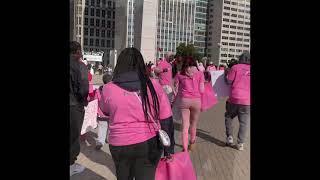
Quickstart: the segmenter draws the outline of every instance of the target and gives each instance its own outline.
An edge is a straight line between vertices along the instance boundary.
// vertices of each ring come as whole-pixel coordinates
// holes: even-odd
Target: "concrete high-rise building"
[[[116,22],[117,22],[115,30],[115,48],[117,51],[118,56],[122,50],[127,47],[134,47],[140,50],[146,62],[150,61],[154,61],[156,56],[156,38],[157,16],[157,1],[153,0],[117,0],[116,7]]]
[[[229,60],[233,58],[237,59],[238,56],[245,50],[250,51],[250,0],[209,0],[208,24],[207,49],[207,54],[208,58],[212,60],[216,65],[221,64],[225,64]]]
[[[181,43],[189,44],[189,43],[193,44],[198,50],[200,54],[205,55],[206,35],[207,11],[207,6],[208,0],[158,0],[159,5],[158,12],[157,40],[157,46],[158,52],[157,57],[163,57],[168,51],[176,52],[176,47]]]
[[[104,64],[108,64],[110,51],[114,49],[115,25],[115,4],[116,4],[115,0],[85,0],[84,16],[83,25],[83,47],[84,51],[89,52],[99,52],[104,51],[104,56],[103,58]]]
[[[82,46],[80,47],[83,47],[83,38],[82,34],[83,26],[84,8],[84,0],[70,0],[70,40],[79,42]]]

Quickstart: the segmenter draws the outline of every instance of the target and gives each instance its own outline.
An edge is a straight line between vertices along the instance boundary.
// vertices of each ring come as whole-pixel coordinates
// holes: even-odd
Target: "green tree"
[[[184,43],[180,43],[178,47],[176,49],[176,57],[183,56],[181,57],[187,56],[191,56],[196,60],[200,60],[202,59],[202,55],[199,53],[198,52],[197,48],[195,48],[193,44],[187,44],[187,45]]]

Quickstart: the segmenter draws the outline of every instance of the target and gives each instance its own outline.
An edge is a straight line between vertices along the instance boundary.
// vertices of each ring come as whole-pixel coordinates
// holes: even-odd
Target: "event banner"
[[[224,74],[224,70],[220,70],[218,71],[210,71],[211,75],[211,79],[212,85],[215,91],[216,95],[218,98],[223,97],[228,97],[230,94],[230,85],[226,84]]]
[[[85,108],[85,112],[84,119],[81,131],[81,135],[87,133],[85,132],[91,131],[91,130],[96,128],[97,126],[97,115],[98,105],[98,101],[97,99],[88,103],[88,104]]]

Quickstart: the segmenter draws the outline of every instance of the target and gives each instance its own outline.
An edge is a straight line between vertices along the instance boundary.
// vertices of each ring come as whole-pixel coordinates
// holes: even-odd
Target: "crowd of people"
[[[94,99],[98,99],[98,137],[96,143],[96,150],[100,150],[107,140],[116,169],[116,176],[118,180],[131,180],[154,179],[157,165],[162,156],[170,159],[174,153],[175,139],[172,107],[179,109],[182,125],[182,151],[187,152],[195,150],[197,125],[199,121],[200,113],[213,107],[218,101],[211,83],[211,71],[225,70],[225,82],[230,85],[230,96],[226,103],[225,121],[226,131],[226,145],[234,146],[232,122],[237,115],[240,123],[236,148],[243,151],[248,129],[248,123],[250,119],[250,56],[248,52],[244,52],[237,60],[233,59],[228,63],[228,67],[221,66],[217,67],[210,60],[206,65],[190,57],[176,57],[171,53],[166,54],[164,58],[157,60],[155,65],[150,62],[146,65],[140,51],[134,48],[126,48],[119,55],[116,66],[113,72],[106,72],[103,76],[104,84],[97,89],[93,89],[92,76],[81,59],[81,45],[76,42],[70,42],[70,176],[82,172],[85,168],[75,162],[80,152],[80,145],[79,138],[84,116],[84,107]],[[170,146],[163,146],[159,139],[159,129],[164,130],[170,138]]]

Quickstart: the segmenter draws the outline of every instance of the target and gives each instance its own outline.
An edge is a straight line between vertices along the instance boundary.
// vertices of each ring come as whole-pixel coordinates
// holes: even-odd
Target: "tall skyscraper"
[[[159,5],[158,12],[157,42],[157,48],[158,50],[157,57],[163,57],[168,51],[175,52],[177,47],[181,42],[186,44],[190,43],[194,45],[202,55],[205,55],[206,35],[207,9],[208,0],[158,0]]]
[[[236,58],[245,50],[250,51],[250,0],[210,0],[208,8],[209,8],[208,29],[207,54],[208,58],[212,60],[216,65],[220,64],[224,64],[232,58]]]
[[[93,51],[94,52],[99,52],[104,51],[104,61],[106,65],[109,59],[110,50],[114,49],[115,25],[115,0],[85,0],[84,18],[83,27],[83,43],[84,51],[89,52]]]
[[[83,38],[82,34],[83,26],[84,8],[84,1],[82,0],[70,0],[70,40],[72,41],[76,41],[83,45]]]

